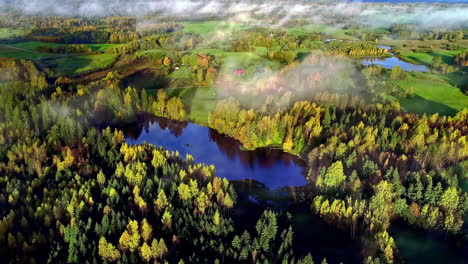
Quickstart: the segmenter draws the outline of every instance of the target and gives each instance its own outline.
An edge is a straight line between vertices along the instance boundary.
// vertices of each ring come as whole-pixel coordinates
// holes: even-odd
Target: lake
[[[155,118],[145,124],[141,124],[142,131],[141,134],[137,132],[128,133],[127,142],[130,144],[141,144],[145,142],[160,146],[171,151],[178,151],[183,157],[187,154],[192,155],[196,162],[215,165],[216,169],[216,175],[220,177],[224,177],[230,180],[236,180],[251,179],[262,183],[269,189],[274,190],[280,187],[289,186],[303,186],[307,184],[304,174],[306,162],[295,156],[284,152],[279,149],[264,148],[253,151],[242,150],[240,142],[223,135],[207,127],[201,126],[191,123],[178,122],[160,118]]]
[[[186,122],[179,122],[161,118],[152,117],[123,128],[127,143],[134,144],[150,143],[164,148],[171,151],[177,151],[183,156],[189,154],[193,156],[196,162],[216,165],[216,176],[228,178],[234,184],[238,196],[237,205],[232,212],[232,216],[240,229],[246,229],[254,232],[256,222],[266,207],[279,212],[289,212],[292,216],[292,225],[295,232],[293,248],[297,255],[303,256],[310,252],[318,264],[326,257],[329,264],[348,263],[362,263],[363,259],[361,253],[362,247],[359,238],[352,240],[349,233],[329,225],[311,212],[308,204],[311,200],[310,189],[305,178],[306,165],[305,161],[278,149],[264,148],[251,151],[242,150],[240,142],[220,134],[209,128]],[[458,240],[440,233],[423,231],[414,229],[404,224],[398,223],[390,227],[390,232],[394,237],[403,259],[407,263],[442,263],[467,264],[468,247],[465,240],[458,238]]]
[[[212,129],[191,123],[174,121],[162,118],[153,117],[148,120],[136,123],[124,128],[127,144],[137,144],[150,143],[164,148],[171,151],[177,151],[183,156],[189,154],[193,156],[196,162],[216,165],[216,176],[228,178],[234,185],[238,196],[237,205],[233,210],[231,215],[237,224],[238,229],[246,229],[254,233],[256,222],[266,207],[278,212],[289,212],[292,216],[292,223],[295,233],[294,251],[300,256],[305,256],[309,251],[319,264],[326,257],[329,264],[348,263],[362,263],[361,246],[359,239],[352,240],[349,233],[329,225],[311,212],[309,205],[303,201],[310,201],[309,193],[305,174],[306,162],[295,156],[284,152],[279,149],[263,148],[251,151],[242,150],[240,142],[220,134]]]
[[[406,62],[402,60],[397,57],[392,53],[388,52],[388,54],[392,55],[392,57],[378,58],[367,58],[362,60],[361,64],[365,66],[379,65],[380,66],[387,69],[393,69],[393,67],[398,66],[403,70],[405,71],[428,72],[431,70],[426,66],[424,65],[411,64],[413,63]],[[390,46],[383,46],[379,45],[378,47],[380,48],[384,48],[388,50],[392,49],[391,48]]]

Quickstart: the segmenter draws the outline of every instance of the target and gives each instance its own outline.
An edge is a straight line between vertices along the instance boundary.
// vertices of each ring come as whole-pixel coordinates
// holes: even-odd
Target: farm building
[[[235,70],[234,73],[235,76],[241,76],[246,74],[246,71],[242,69],[238,70]]]

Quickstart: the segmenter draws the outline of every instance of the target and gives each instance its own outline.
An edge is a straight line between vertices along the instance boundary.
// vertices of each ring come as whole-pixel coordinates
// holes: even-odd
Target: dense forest
[[[227,22],[220,13],[202,17],[152,15],[144,18],[123,15],[95,17],[47,15],[28,15],[12,12],[2,16],[0,36],[0,258],[6,263],[329,263],[326,258],[316,256],[307,245],[298,245],[291,206],[300,206],[323,223],[344,234],[361,249],[357,254],[365,264],[408,263],[391,229],[395,225],[442,236],[448,244],[463,252],[467,244],[465,219],[468,208],[468,194],[463,186],[468,177],[468,78],[468,33],[465,27],[432,28],[405,23],[394,23],[384,28],[370,29],[359,23],[346,22],[344,15],[331,16],[327,21],[340,28],[326,28],[309,23],[307,17],[255,16]],[[270,191],[269,195],[288,193],[287,207],[261,206],[237,184],[245,182],[220,177],[220,171],[234,169],[200,163],[192,156],[149,143],[129,144],[127,127],[149,130],[141,122],[156,117],[183,124],[174,134],[179,137],[188,123],[205,126],[235,142],[236,151],[273,149],[288,153],[302,162],[306,185]],[[242,219],[238,212],[245,210],[245,199],[254,204],[259,216]],[[399,60],[395,66],[362,63],[369,58],[373,60]],[[424,71],[407,69],[408,65],[424,67]],[[305,228],[314,229],[314,225],[304,221]]]

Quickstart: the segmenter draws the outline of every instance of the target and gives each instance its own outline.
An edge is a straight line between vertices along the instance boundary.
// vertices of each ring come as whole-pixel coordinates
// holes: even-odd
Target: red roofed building
[[[237,76],[245,75],[246,73],[246,71],[242,69],[240,70],[238,70],[234,71],[234,75]]]

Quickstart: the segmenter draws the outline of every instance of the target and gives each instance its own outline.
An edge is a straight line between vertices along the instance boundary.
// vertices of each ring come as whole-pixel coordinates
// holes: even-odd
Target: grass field
[[[271,61],[261,56],[266,55],[266,48],[258,47],[254,52],[229,52],[219,49],[199,49],[193,50],[190,52],[198,54],[202,53],[215,56],[223,62],[223,66],[221,67],[221,71],[227,70],[244,69],[251,65],[255,67],[262,67],[267,66],[274,70],[280,69],[280,63],[275,61]]]
[[[41,46],[45,46],[56,47],[66,45],[66,44],[53,43],[49,43],[34,41],[29,42],[23,42],[14,44],[10,44],[0,47],[0,57],[8,57],[21,59],[34,60],[49,58],[60,56],[59,54],[53,54],[37,52],[36,49]],[[96,52],[102,52],[115,45],[116,44],[84,44],[90,47]]]
[[[136,54],[137,57],[143,57],[148,59],[152,61],[156,61],[156,60],[164,58],[166,51],[165,51],[161,49],[151,49],[153,50],[149,50],[137,51]]]
[[[446,51],[444,46],[453,44],[447,40],[427,40],[423,41],[419,40],[394,40],[389,38],[385,38],[381,40],[380,39],[379,44],[388,46],[392,46],[399,50],[403,53],[411,53],[418,49],[432,49],[433,52],[437,52]],[[459,40],[456,44],[464,49],[468,49],[468,38],[463,40]]]
[[[202,36],[206,36],[217,31],[225,33],[231,33],[231,32],[249,28],[249,25],[242,25],[238,23],[229,22],[223,21],[204,21],[200,22],[191,22],[183,23],[184,28],[183,32],[187,33],[191,33],[198,34]]]
[[[413,52],[406,52],[401,54],[400,56],[405,60],[412,63],[418,64],[422,64],[431,65],[432,62],[435,57],[442,57],[442,61],[445,63],[452,63],[453,60],[456,55],[463,51],[457,51],[439,50],[441,51],[436,51],[427,53]]]
[[[301,26],[297,26],[286,28],[286,32],[291,35],[295,36],[299,36],[314,32],[317,33],[324,33],[338,39],[357,40],[357,38],[351,35],[345,34],[348,32],[352,32],[354,31],[362,34],[367,32],[384,33],[389,33],[388,29],[378,28],[375,29],[371,28],[365,28],[354,30],[338,28],[326,25],[305,25]]]
[[[468,107],[468,96],[464,95],[459,89],[451,85],[446,77],[428,73],[423,73],[413,72],[408,74],[407,79],[402,81],[395,81],[396,84],[405,89],[413,91],[415,97],[400,100],[401,105],[405,110],[421,114],[427,113],[428,114],[439,113],[445,115],[454,115],[457,111]]]
[[[28,31],[24,29],[14,29],[4,28],[0,28],[0,40],[2,39],[6,40],[16,38],[14,37],[19,37],[24,35],[27,34]]]
[[[336,38],[343,39],[356,40],[356,38],[352,36],[345,34],[348,30],[332,27],[325,25],[304,25],[302,26],[298,26],[290,27],[286,28],[286,32],[290,35],[298,37],[309,33],[324,33],[332,36]]]
[[[24,49],[33,50],[34,50],[41,46],[45,46],[56,47],[69,45],[71,44],[54,43],[50,43],[35,41],[31,41],[29,42],[23,42],[15,44],[11,44],[8,46],[11,46]],[[116,44],[84,44],[84,45],[92,48],[92,50],[97,52],[104,51],[113,46],[118,45]]]
[[[178,70],[176,70],[171,73],[168,77],[168,78],[173,79],[191,79],[192,77],[192,71],[187,67],[182,67]]]
[[[39,53],[31,51],[27,51],[14,49],[13,48],[5,47],[1,46],[3,47],[0,47],[0,57],[5,57],[21,59],[34,60],[40,59],[49,58],[56,56],[55,54],[51,54]]]
[[[94,52],[103,52],[114,46],[119,45],[117,44],[85,44],[86,46],[91,47]]]
[[[69,76],[75,76],[107,68],[111,66],[114,63],[118,56],[117,54],[98,54],[96,55],[72,56],[63,58],[53,59],[45,61],[47,66],[59,73],[65,74]]]
[[[206,125],[208,124],[208,115],[214,108],[218,99],[217,94],[217,88],[213,86],[207,87],[199,87],[176,89],[167,89],[168,94],[171,96],[180,96],[182,99],[185,105],[189,107],[189,119],[197,124]]]
[[[34,50],[39,47],[42,46],[46,46],[55,47],[62,46],[65,44],[54,43],[50,43],[35,41],[31,41],[27,42],[23,42],[9,45],[10,46],[18,48],[30,50]]]

